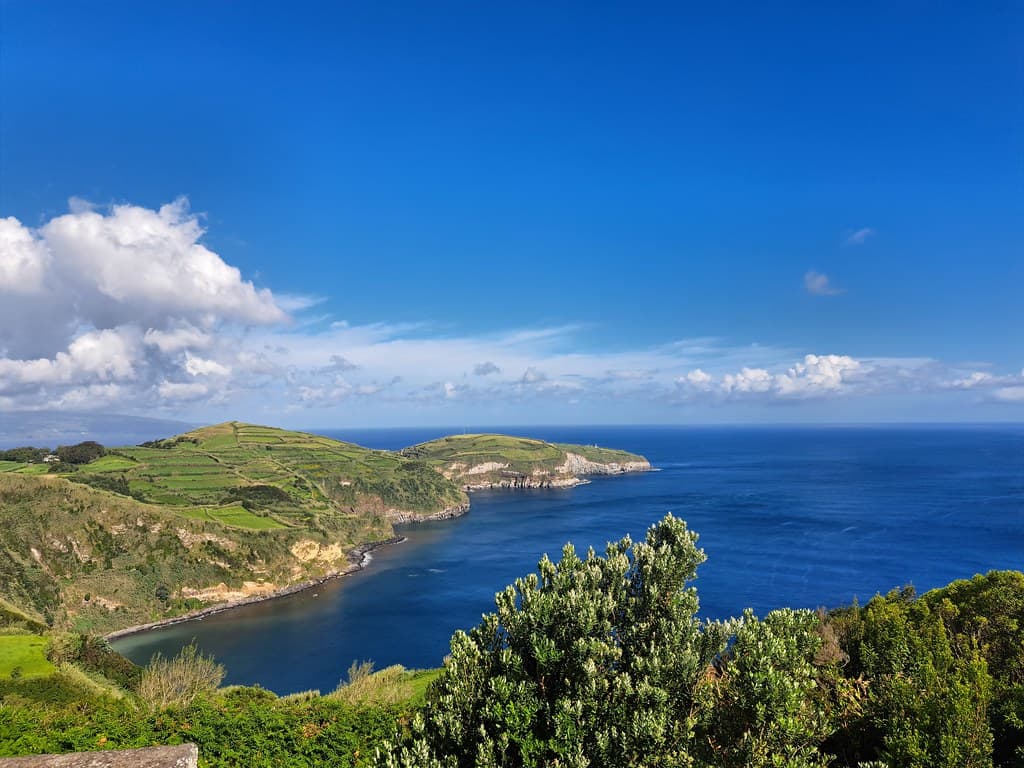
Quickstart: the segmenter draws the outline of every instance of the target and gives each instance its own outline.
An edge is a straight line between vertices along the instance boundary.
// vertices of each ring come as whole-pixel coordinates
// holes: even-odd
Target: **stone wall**
[[[198,750],[195,744],[181,745],[138,749],[72,753],[60,755],[42,755],[12,758],[0,758],[0,768],[197,768],[198,760]]]

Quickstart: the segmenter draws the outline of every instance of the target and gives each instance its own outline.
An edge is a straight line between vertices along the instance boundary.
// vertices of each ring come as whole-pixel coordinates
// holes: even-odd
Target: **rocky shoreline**
[[[648,461],[636,461],[606,464],[591,461],[575,454],[569,453],[565,463],[555,472],[535,472],[531,474],[508,471],[505,465],[495,465],[486,472],[473,471],[477,468],[470,469],[463,477],[475,474],[490,475],[479,481],[463,483],[461,487],[466,491],[498,489],[536,489],[569,488],[592,482],[587,476],[604,476],[651,471],[652,467]]]
[[[553,478],[549,477],[537,478],[527,475],[509,475],[500,479],[462,485],[463,490],[470,491],[501,489],[536,489],[569,488],[589,483],[589,479],[576,477],[560,478]]]
[[[400,524],[415,523],[436,520],[450,519],[462,516],[469,511],[470,505],[467,501],[466,503],[448,507],[438,512],[426,515],[420,515],[400,510],[388,510],[387,515],[388,519],[394,524]]]
[[[103,636],[105,640],[110,641],[155,629],[195,620],[246,605],[272,600],[292,595],[323,584],[331,580],[345,576],[363,569],[369,561],[368,555],[374,550],[384,546],[404,542],[406,537],[396,536],[382,541],[366,543],[358,546],[348,553],[349,565],[342,569],[330,572],[321,577],[291,585],[272,592],[217,604],[187,612],[178,616],[116,630]]]

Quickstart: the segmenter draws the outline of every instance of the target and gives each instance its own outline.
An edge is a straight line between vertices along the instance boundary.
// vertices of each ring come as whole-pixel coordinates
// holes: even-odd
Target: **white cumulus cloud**
[[[240,271],[198,242],[204,233],[196,216],[191,215],[183,198],[155,210],[131,205],[114,205],[106,214],[91,210],[63,215],[46,223],[38,232],[53,256],[55,268],[74,281],[82,292],[95,292],[80,298],[94,301],[100,297],[109,308],[89,307],[102,315],[105,311],[134,319],[142,317],[174,317],[204,319],[209,315],[251,323],[276,323],[287,318],[268,290],[257,290],[251,282],[243,281]]]
[[[49,268],[51,259],[45,244],[39,240],[14,217],[0,219],[0,294],[34,294],[43,290],[44,279]]]
[[[213,360],[206,359],[196,356],[189,352],[185,356],[185,363],[184,368],[187,373],[193,376],[229,376],[232,369],[228,366]]]
[[[64,406],[95,393],[99,404],[114,388],[95,389],[107,383],[133,381],[133,386],[116,390],[126,406],[139,399],[196,397],[205,392],[182,377],[229,377],[231,359],[241,353],[232,337],[247,327],[279,324],[289,318],[268,289],[259,289],[200,241],[205,231],[183,198],[154,210],[129,204],[103,208],[72,200],[71,211],[32,229],[12,217],[0,220],[0,389],[20,407]]]
[[[213,339],[209,333],[200,330],[187,323],[181,326],[165,330],[160,330],[151,328],[146,331],[144,338],[146,344],[157,348],[162,352],[170,354],[188,349],[201,349],[209,346]]]
[[[716,377],[699,368],[677,378],[675,383],[680,389],[697,394],[712,393],[724,398],[762,395],[781,398],[817,397],[841,392],[862,368],[862,363],[852,357],[841,355],[819,355],[809,354],[785,370],[774,373],[765,368],[743,367],[737,372],[727,372]]]
[[[106,381],[131,379],[135,377],[135,367],[140,346],[138,334],[130,328],[119,328],[84,333],[73,340],[66,351],[58,352],[52,359],[42,358],[22,360],[0,359],[0,391],[22,388],[27,385],[70,385]]]
[[[795,364],[785,373],[775,377],[775,386],[780,395],[798,395],[804,393],[833,392],[839,391],[852,374],[861,368],[861,363],[851,357],[842,355],[816,355],[810,354],[805,356],[804,360]]]
[[[926,395],[1019,407],[1024,401],[1024,375],[1002,373],[981,360],[950,367],[934,359],[805,354],[804,349],[728,341],[717,337],[679,338],[652,345],[606,347],[581,344],[583,326],[533,327],[458,333],[426,323],[349,323],[325,314],[314,321],[289,323],[286,312],[305,310],[321,302],[313,293],[278,297],[244,279],[241,272],[203,244],[204,229],[182,200],[155,210],[129,205],[98,207],[77,201],[68,213],[32,229],[12,218],[0,219],[0,409],[52,408],[105,409],[139,413],[160,409],[191,420],[241,418],[278,423],[280,415],[302,409],[308,426],[318,410],[329,424],[345,418],[366,423],[379,418],[443,421],[477,413],[477,423],[534,412],[555,420],[569,404],[594,418],[662,417],[675,407],[734,405],[737,409],[809,401],[808,410],[829,408],[828,398],[843,399]],[[826,274],[808,272],[806,289],[825,296],[837,292]]]

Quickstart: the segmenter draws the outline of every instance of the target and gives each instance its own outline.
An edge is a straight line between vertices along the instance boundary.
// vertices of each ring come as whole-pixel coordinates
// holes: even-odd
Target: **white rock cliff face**
[[[387,510],[385,514],[392,524],[398,524],[455,518],[465,514],[469,508],[469,504],[461,504],[448,507],[440,511],[429,514],[419,514],[402,510],[394,509]]]
[[[651,470],[651,465],[646,461],[600,463],[591,461],[575,453],[567,452],[566,460],[558,469],[563,472],[575,475],[607,475],[647,471]]]

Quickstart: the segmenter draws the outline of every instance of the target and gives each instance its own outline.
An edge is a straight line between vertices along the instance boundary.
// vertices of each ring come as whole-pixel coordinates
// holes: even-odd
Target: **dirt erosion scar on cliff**
[[[405,541],[405,537],[397,536],[382,541],[369,543],[358,546],[348,553],[349,566],[317,578],[279,588],[261,589],[254,590],[252,594],[243,595],[174,617],[117,630],[104,636],[108,641],[158,628],[195,620],[241,606],[289,596],[361,570],[367,566],[370,561],[368,555],[377,548]]]

